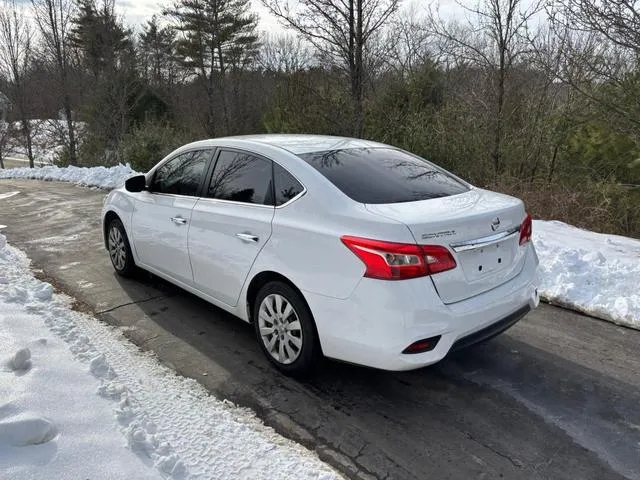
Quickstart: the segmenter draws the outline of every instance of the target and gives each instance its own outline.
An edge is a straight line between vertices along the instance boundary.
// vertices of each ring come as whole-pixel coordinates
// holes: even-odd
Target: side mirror
[[[130,178],[125,181],[125,189],[130,192],[140,192],[146,189],[146,177],[143,175],[138,175]]]

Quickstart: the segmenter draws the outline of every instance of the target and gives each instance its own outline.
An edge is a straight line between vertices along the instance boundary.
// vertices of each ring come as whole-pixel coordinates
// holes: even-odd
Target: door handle
[[[179,217],[173,217],[170,219],[174,224],[179,225],[183,225],[187,224],[187,220],[185,218]]]
[[[251,242],[256,243],[259,241],[259,237],[248,233],[236,233],[235,236],[241,240],[247,242]]]

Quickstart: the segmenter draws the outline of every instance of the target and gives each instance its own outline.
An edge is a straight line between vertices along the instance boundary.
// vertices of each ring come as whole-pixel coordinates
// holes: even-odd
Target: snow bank
[[[640,240],[620,236],[600,234],[580,229],[558,221],[534,221],[533,237],[536,250],[540,258],[540,268],[541,294],[544,299],[618,324],[640,329]]]
[[[341,477],[308,450],[278,435],[256,418],[252,412],[214,398],[194,380],[181,377],[159,363],[152,355],[142,353],[117,330],[99,322],[94,318],[69,310],[70,298],[50,294],[51,286],[32,277],[25,255],[6,244],[6,238],[0,234],[0,273],[5,282],[0,282],[0,469],[0,477],[15,480],[39,478],[180,479],[253,479],[329,480]]]
[[[128,165],[119,165],[112,167],[77,167],[71,166],[67,167],[47,166],[40,168],[19,168],[0,170],[0,179],[32,179],[48,181],[60,181],[73,183],[78,185],[108,189],[112,189],[117,188],[123,185],[126,179],[138,173]]]

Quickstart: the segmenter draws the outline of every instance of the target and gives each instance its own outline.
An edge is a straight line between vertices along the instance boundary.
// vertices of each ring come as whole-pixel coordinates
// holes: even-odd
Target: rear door
[[[230,306],[236,305],[246,278],[258,254],[271,236],[271,226],[275,210],[274,199],[273,166],[271,160],[238,150],[222,149],[218,153],[212,175],[201,198],[197,202],[192,212],[188,243],[195,285],[199,290]]]
[[[181,154],[167,161],[156,170],[147,191],[136,194],[136,204],[132,219],[133,229],[133,241],[137,256],[141,263],[186,284],[193,285],[193,278],[188,253],[187,236],[193,208],[202,189],[212,154],[212,150],[197,150]]]

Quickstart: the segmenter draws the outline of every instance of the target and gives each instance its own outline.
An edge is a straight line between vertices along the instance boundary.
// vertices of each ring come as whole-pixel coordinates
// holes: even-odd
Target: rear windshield
[[[307,153],[298,155],[322,174],[348,196],[357,202],[371,204],[401,203],[449,196],[469,191],[468,187],[444,171],[425,160],[391,148],[358,148]]]

